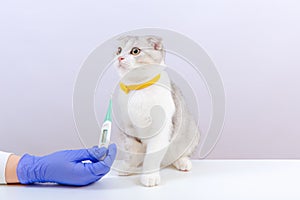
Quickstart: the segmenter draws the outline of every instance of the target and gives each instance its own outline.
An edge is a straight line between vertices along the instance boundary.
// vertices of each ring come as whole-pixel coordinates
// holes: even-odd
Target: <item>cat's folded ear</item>
[[[154,46],[152,47],[156,50],[161,50],[163,49],[162,38],[161,38],[157,36],[149,35],[151,36],[147,36],[147,40],[151,46]]]

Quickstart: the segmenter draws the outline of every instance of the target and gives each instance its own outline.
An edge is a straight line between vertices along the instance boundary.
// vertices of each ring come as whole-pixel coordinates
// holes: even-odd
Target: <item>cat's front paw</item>
[[[141,175],[141,182],[144,186],[151,187],[158,185],[160,182],[160,176],[159,172],[154,172],[156,173],[145,174]]]
[[[189,158],[187,157],[183,157],[179,159],[172,164],[179,170],[182,171],[190,171],[192,167],[192,164]]]

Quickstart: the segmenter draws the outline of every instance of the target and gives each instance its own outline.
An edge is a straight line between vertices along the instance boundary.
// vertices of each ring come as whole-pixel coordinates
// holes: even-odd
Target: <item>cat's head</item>
[[[120,76],[124,76],[125,74],[133,69],[140,67],[144,65],[153,64],[164,64],[164,60],[165,54],[162,43],[162,38],[155,36],[126,36],[118,39],[119,45],[116,52],[116,60],[115,64],[120,75]]]

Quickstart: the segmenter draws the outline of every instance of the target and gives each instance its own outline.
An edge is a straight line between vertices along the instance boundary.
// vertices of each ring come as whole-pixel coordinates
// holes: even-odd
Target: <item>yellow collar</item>
[[[144,83],[133,85],[125,85],[124,83],[120,82],[120,88],[127,94],[132,90],[138,90],[143,89],[152,85],[156,83],[160,78],[160,74],[159,74],[152,79]]]

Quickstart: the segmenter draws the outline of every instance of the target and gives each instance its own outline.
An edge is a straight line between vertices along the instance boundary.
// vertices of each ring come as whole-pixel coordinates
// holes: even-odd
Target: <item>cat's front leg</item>
[[[171,124],[164,126],[164,128],[160,131],[161,132],[150,139],[145,140],[144,142],[146,142],[147,146],[146,152],[143,164],[143,173],[141,176],[141,183],[145,186],[150,187],[158,185],[160,182],[160,172],[159,174],[160,167],[162,160],[164,157],[168,147],[169,143],[170,134],[171,128]]]
[[[129,133],[128,130],[130,129],[126,129],[127,131],[120,137],[124,146],[123,146],[125,154],[122,161],[120,166],[119,173],[117,173],[121,176],[125,176],[130,175],[136,173],[138,173],[138,167],[143,161],[143,155],[145,152],[145,148],[142,143],[135,138],[132,137],[127,135]]]

